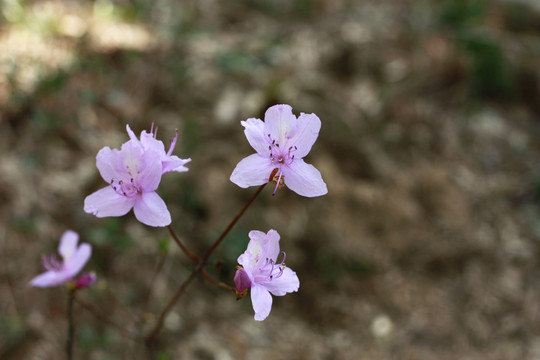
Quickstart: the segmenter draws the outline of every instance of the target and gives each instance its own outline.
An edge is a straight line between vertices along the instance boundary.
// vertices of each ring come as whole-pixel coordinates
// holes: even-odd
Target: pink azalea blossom
[[[98,217],[121,216],[126,214],[133,208],[135,216],[140,222],[150,226],[168,226],[171,222],[170,214],[164,201],[156,192],[163,173],[169,171],[183,171],[175,157],[165,153],[163,143],[154,139],[150,141],[147,136],[143,136],[144,141],[139,141],[127,126],[128,132],[135,137],[122,145],[121,150],[105,147],[98,152],[96,159],[96,165],[102,177],[109,185],[86,197],[84,204],[84,211]],[[161,147],[157,144],[155,142],[161,143]]]
[[[259,119],[251,118],[241,122],[245,129],[244,132],[250,145],[255,149],[256,153],[245,158],[238,163],[230,178],[232,182],[243,188],[261,185],[269,181],[270,176],[274,174],[271,181],[276,184],[274,194],[283,183],[289,188],[300,195],[308,197],[320,196],[327,193],[327,187],[321,176],[320,172],[313,166],[304,162],[303,158],[307,155],[317,138],[321,127],[321,120],[314,114],[307,114],[301,113],[297,119],[293,113],[290,105],[276,105],[269,108],[265,114],[265,122]]]
[[[88,243],[83,243],[77,246],[79,235],[75,232],[68,229],[61,238],[58,250],[63,260],[62,262],[58,261],[55,255],[48,256],[43,256],[42,261],[44,267],[47,271],[39,275],[30,281],[30,285],[38,287],[49,287],[56,286],[69,281],[81,270],[89,259],[92,251],[91,247]],[[86,287],[92,283],[86,282]],[[95,282],[95,274],[94,279]]]
[[[264,320],[270,313],[272,304],[272,298],[271,294],[275,296],[282,296],[287,293],[299,291],[299,280],[295,272],[285,266],[285,254],[283,251],[283,259],[279,264],[277,259],[280,252],[279,242],[280,237],[277,231],[271,230],[266,234],[263,232],[254,230],[249,233],[250,241],[246,251],[238,258],[238,262],[241,266],[237,266],[237,271],[234,278],[238,298],[245,296],[248,289],[251,289],[251,297],[252,303],[255,313],[255,320],[260,321]]]
[[[165,153],[165,147],[162,141],[156,139],[157,133],[157,127],[154,131],[154,125],[153,123],[149,134],[144,129],[141,133],[139,141],[134,133],[130,128],[129,125],[126,125],[127,131],[131,140],[134,142],[140,143],[144,150],[152,149],[158,153],[162,162],[162,173],[165,173],[173,171],[180,172],[184,172],[190,170],[184,166],[184,165],[191,161],[191,159],[182,159],[172,154],[178,139],[178,131],[172,141],[168,151]]]

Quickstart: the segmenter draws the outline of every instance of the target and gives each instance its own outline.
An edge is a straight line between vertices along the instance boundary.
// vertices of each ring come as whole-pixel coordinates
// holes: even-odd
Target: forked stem
[[[209,274],[203,269],[207,261],[212,254],[232,228],[245,212],[258,195],[261,193],[266,184],[261,185],[232,220],[222,233],[207,251],[201,259],[187,250],[176,235],[170,226],[168,227],[171,234],[177,243],[188,256],[195,261],[197,261],[197,266],[192,271],[190,275],[185,279],[159,316],[153,328],[151,329],[146,338],[146,343],[149,347],[161,329],[163,325],[165,317],[167,315],[184,292],[187,287],[198,273],[202,271],[206,278],[212,282],[229,290],[233,289],[227,285],[211,278]]]

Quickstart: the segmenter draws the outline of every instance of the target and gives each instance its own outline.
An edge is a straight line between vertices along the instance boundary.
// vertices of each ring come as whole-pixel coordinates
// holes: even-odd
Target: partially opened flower
[[[49,287],[56,286],[71,280],[79,273],[89,259],[92,251],[91,247],[88,243],[83,243],[77,246],[79,236],[75,231],[67,230],[61,238],[58,251],[61,256],[63,261],[59,261],[54,254],[48,257],[44,255],[42,259],[43,266],[47,271],[39,275],[30,281],[30,285],[38,287]],[[79,287],[88,286],[95,281],[95,274],[91,279],[86,279],[82,281]]]
[[[120,150],[105,147],[98,152],[96,159],[96,165],[102,177],[109,185],[86,197],[84,204],[84,211],[98,217],[121,216],[126,215],[133,207],[136,218],[141,222],[150,226],[168,226],[171,222],[170,214],[164,201],[156,192],[163,172],[162,154],[152,146],[146,148],[136,139],[130,140],[123,144]]]
[[[240,161],[234,170],[230,178],[232,182],[243,188],[261,185],[271,180],[276,186],[274,192],[283,184],[300,195],[308,197],[320,196],[327,193],[327,187],[321,176],[320,172],[313,166],[304,162],[303,158],[307,155],[317,138],[321,127],[321,120],[314,114],[307,114],[301,113],[298,119],[292,112],[292,108],[288,105],[276,105],[269,108],[265,114],[265,122],[259,119],[251,118],[241,122],[245,129],[244,132],[250,145],[256,150],[256,154],[251,155]]]
[[[276,230],[271,230],[266,234],[263,232],[254,230],[249,233],[250,241],[246,251],[238,258],[238,262],[241,266],[237,266],[237,271],[234,278],[236,289],[237,297],[242,299],[247,293],[248,289],[251,289],[251,297],[252,303],[255,313],[255,320],[262,321],[269,315],[272,305],[272,298],[271,294],[277,296],[282,296],[287,293],[299,291],[299,280],[295,272],[285,266],[285,255],[284,251],[282,261],[278,263],[278,257],[280,253],[279,241],[280,237]]]
[[[153,123],[149,134],[144,129],[141,133],[139,140],[129,126],[130,125],[126,125],[127,131],[131,140],[140,143],[144,150],[152,149],[158,153],[162,162],[162,173],[165,173],[173,171],[180,172],[184,172],[190,170],[184,166],[184,165],[191,161],[191,159],[180,159],[179,157],[172,154],[178,139],[178,131],[175,135],[167,152],[165,152],[165,147],[162,141],[156,139],[157,133],[157,127],[155,130]]]

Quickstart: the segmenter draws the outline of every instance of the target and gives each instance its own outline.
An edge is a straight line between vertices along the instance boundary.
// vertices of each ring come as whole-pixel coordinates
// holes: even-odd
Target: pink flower
[[[133,208],[135,216],[140,222],[150,226],[168,226],[171,222],[170,214],[165,203],[156,191],[163,173],[169,171],[183,171],[178,158],[165,153],[163,143],[147,136],[143,136],[143,141],[138,140],[127,125],[128,132],[133,138],[122,145],[121,150],[105,147],[97,153],[96,164],[102,177],[109,185],[86,197],[84,204],[84,211],[98,217],[121,216],[126,214]],[[160,143],[161,147],[156,143]]]
[[[299,291],[299,280],[295,272],[285,266],[285,254],[283,251],[283,259],[280,263],[276,262],[280,251],[279,244],[280,237],[276,230],[271,230],[266,234],[260,231],[254,231],[249,232],[250,241],[246,250],[238,259],[238,263],[242,266],[238,266],[234,279],[236,287],[237,297],[240,298],[246,296],[247,290],[251,288],[251,297],[252,303],[255,313],[255,320],[262,321],[268,316],[271,310],[272,302],[272,298],[271,294],[277,296],[282,296],[287,293]]]
[[[77,247],[79,235],[75,232],[68,229],[61,238],[58,251],[62,257],[63,262],[58,261],[54,255],[41,257],[43,265],[47,271],[39,275],[30,281],[30,285],[38,287],[49,287],[56,286],[71,280],[84,266],[89,259],[92,251],[91,247],[88,243],[83,243]]]
[[[230,178],[232,182],[243,188],[261,185],[269,181],[270,176],[274,173],[272,182],[276,184],[274,194],[283,183],[289,188],[300,195],[308,197],[320,196],[327,193],[327,187],[321,176],[320,172],[313,166],[304,162],[303,158],[308,154],[318,136],[321,125],[320,119],[314,114],[307,114],[301,113],[298,119],[292,112],[292,108],[288,105],[275,105],[266,110],[264,122],[259,119],[251,118],[241,122],[245,128],[244,132],[250,145],[256,150],[256,154],[251,155],[240,161],[234,170]]]
[[[154,125],[153,123],[149,134],[144,129],[141,133],[139,141],[134,133],[127,124],[126,128],[130,138],[134,142],[139,142],[145,151],[151,149],[158,153],[162,162],[162,173],[172,172],[170,171],[183,172],[190,170],[184,166],[184,165],[191,161],[191,159],[182,159],[172,154],[178,138],[178,131],[172,141],[168,152],[165,152],[165,147],[162,141],[156,140],[157,132],[157,127],[154,131]]]

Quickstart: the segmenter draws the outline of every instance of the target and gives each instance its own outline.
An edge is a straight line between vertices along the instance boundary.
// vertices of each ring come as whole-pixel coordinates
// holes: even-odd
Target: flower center
[[[297,150],[297,146],[289,146],[289,148],[285,150],[281,148],[279,143],[274,139],[272,139],[271,134],[267,134],[268,138],[270,155],[271,165],[277,166],[272,173],[275,174],[270,177],[269,181],[275,183],[276,186],[272,195],[275,195],[278,189],[284,186],[284,176],[282,170],[282,165],[290,165],[294,161],[295,155],[292,153]]]
[[[289,166],[293,162],[295,155],[291,153],[297,150],[297,146],[291,146],[287,149],[282,149],[279,144],[276,140],[272,139],[271,135],[267,133],[268,137],[271,163],[275,165],[280,166],[284,164]]]
[[[115,192],[119,194],[120,195],[127,197],[132,197],[142,193],[142,191],[141,187],[135,185],[134,180],[132,177],[129,182],[126,182],[122,180],[117,181],[113,179],[111,181],[111,185]]]

